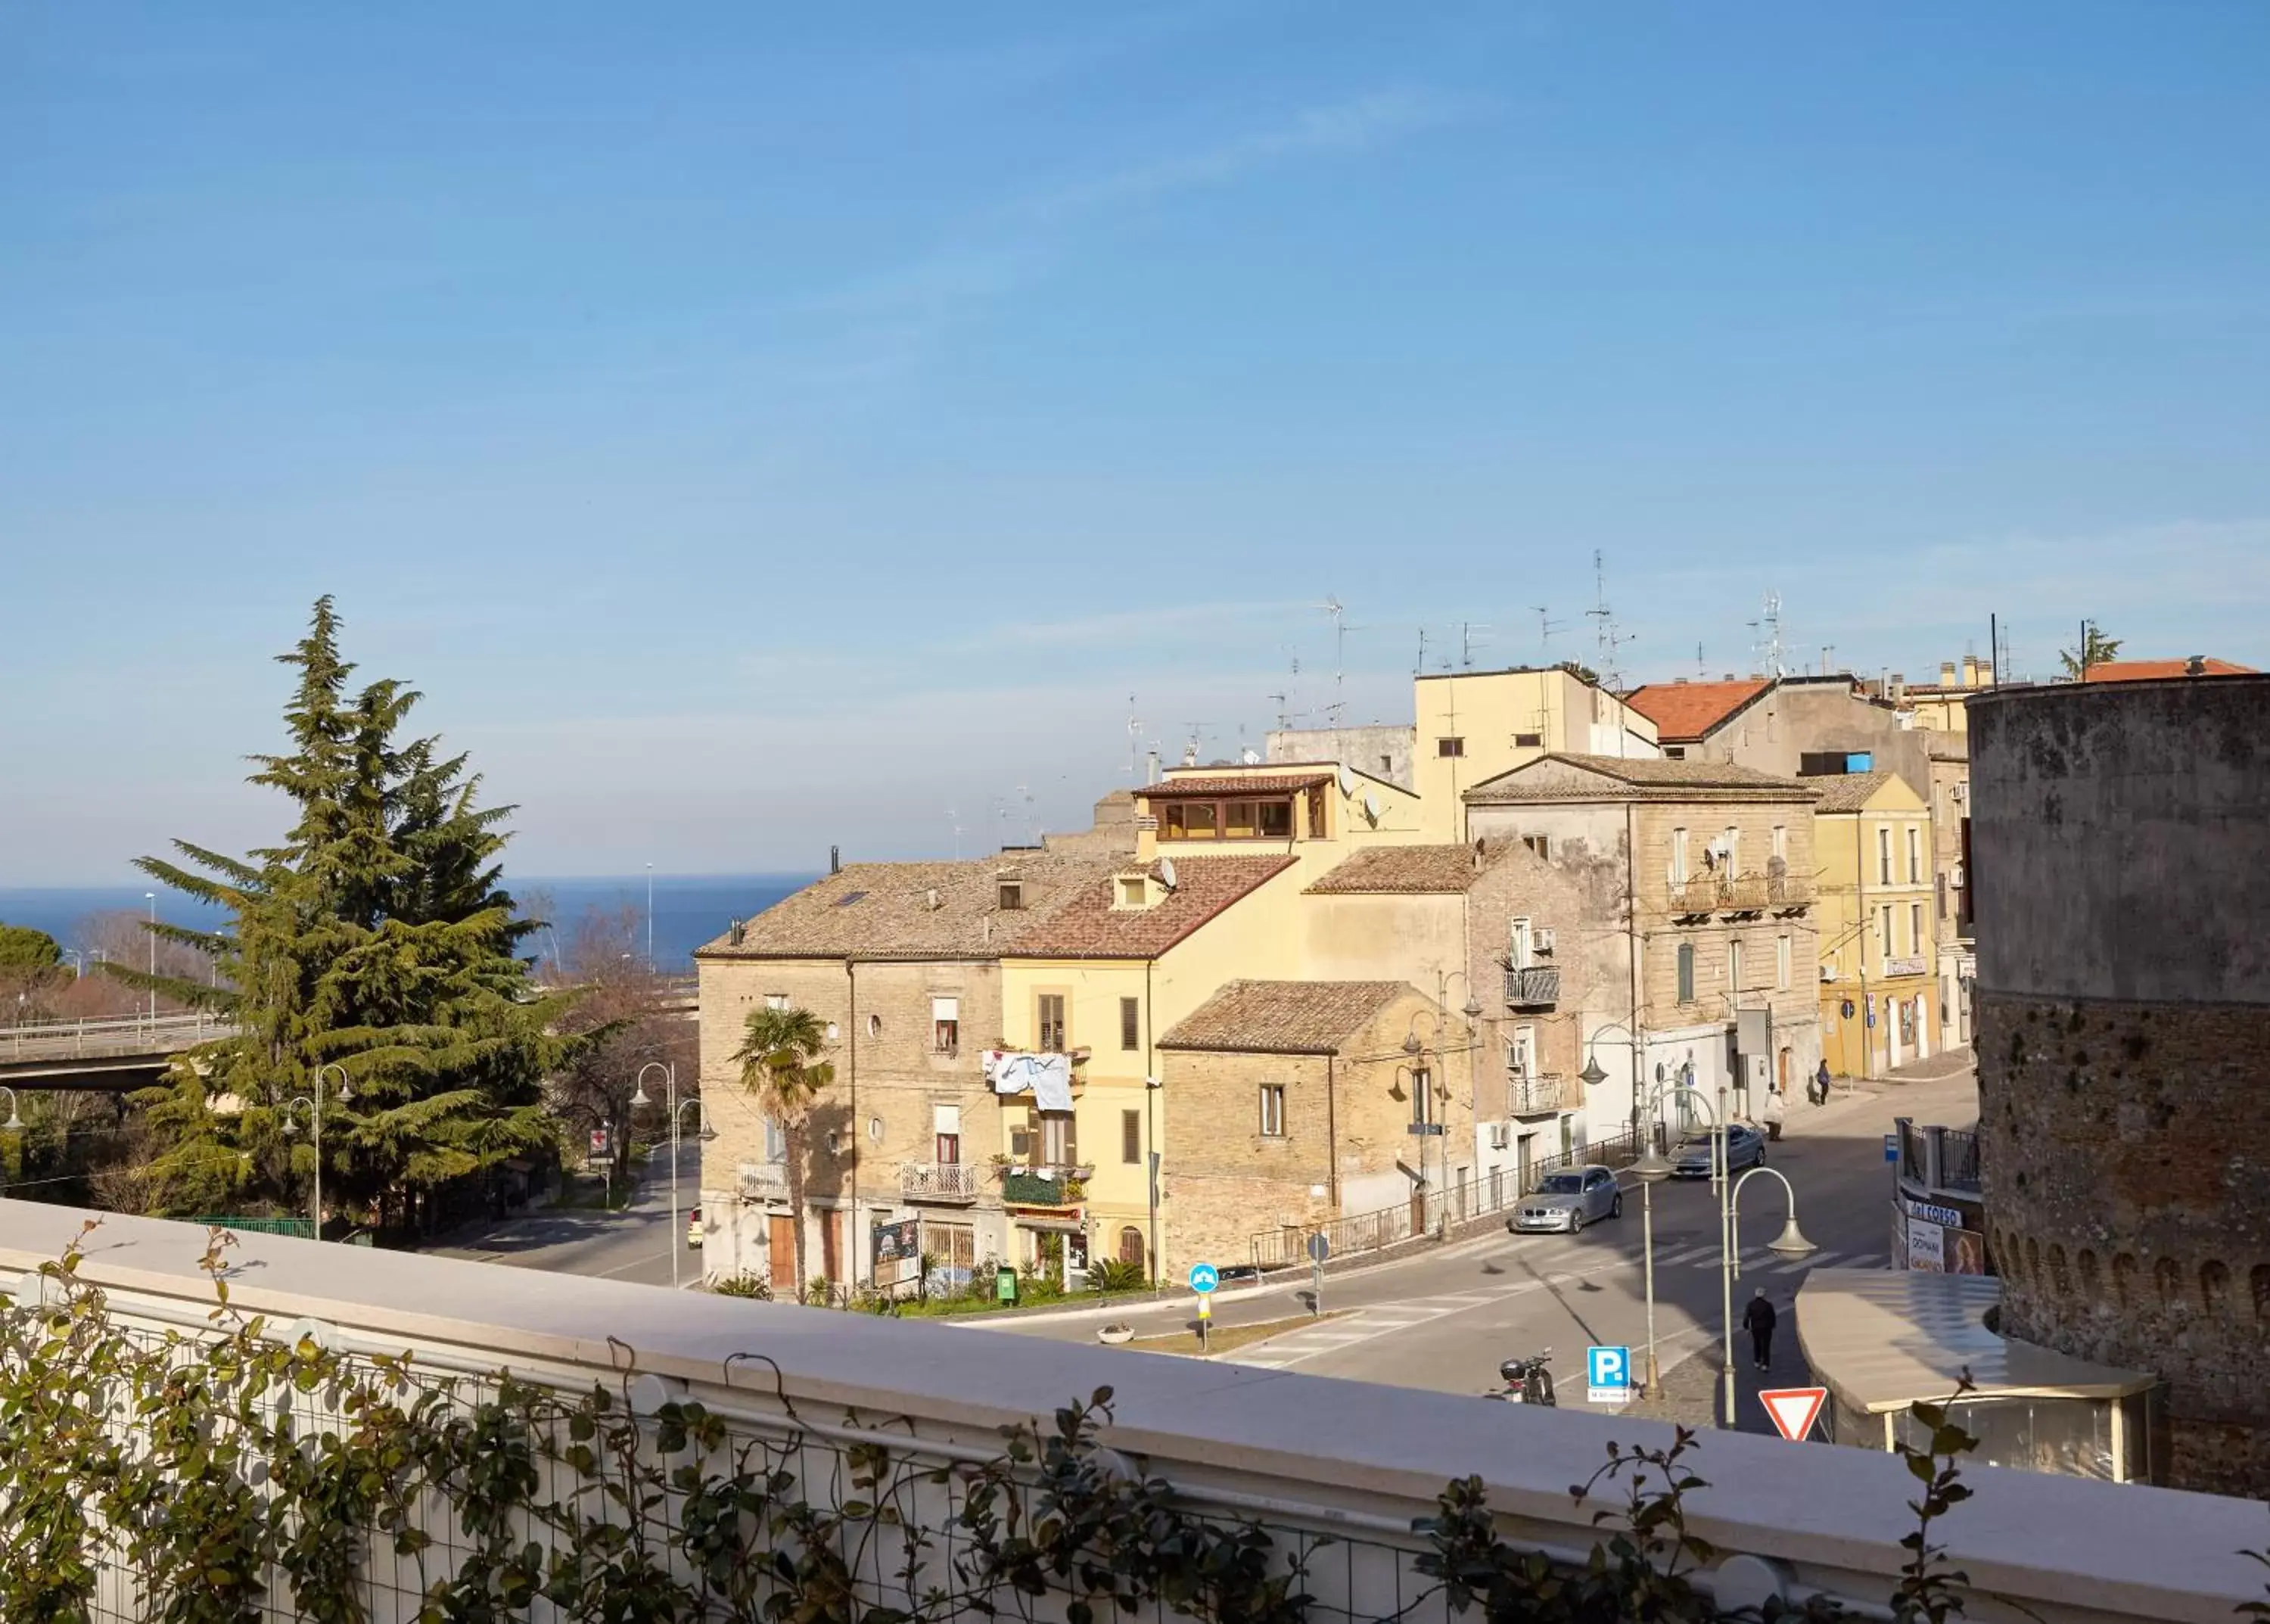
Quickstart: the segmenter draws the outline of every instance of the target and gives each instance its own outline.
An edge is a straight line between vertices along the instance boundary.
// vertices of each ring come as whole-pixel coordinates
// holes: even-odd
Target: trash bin
[[[1018,1276],[1014,1267],[1002,1264],[997,1271],[997,1301],[1013,1305],[1018,1301]]]

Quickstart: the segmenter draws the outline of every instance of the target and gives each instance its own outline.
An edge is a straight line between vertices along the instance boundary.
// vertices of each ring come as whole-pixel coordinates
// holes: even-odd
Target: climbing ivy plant
[[[497,1624],[540,1617],[605,1624],[932,1624],[1001,1618],[1076,1623],[1171,1614],[1208,1624],[1319,1624],[1349,1618],[1311,1593],[1309,1565],[1331,1540],[1193,1512],[1170,1486],[1106,1445],[1109,1390],[1005,1433],[997,1453],[942,1464],[898,1426],[812,1425],[788,1405],[775,1431],[756,1430],[647,1381],[625,1347],[610,1380],[572,1392],[499,1375],[473,1378],[296,1338],[230,1302],[227,1233],[213,1231],[202,1260],[213,1293],[208,1324],[161,1332],[127,1324],[81,1272],[85,1235],[0,1306],[0,1616],[13,1624],[84,1624],[123,1615],[165,1624],[249,1624],[279,1613],[320,1624],[363,1624],[389,1591],[415,1586],[403,1608],[422,1624]],[[1717,1555],[1687,1524],[1697,1441],[1683,1430],[1667,1450],[1620,1450],[1573,1496],[1599,1504],[1604,1486],[1621,1491],[1587,1563],[1556,1562],[1500,1539],[1479,1478],[1449,1484],[1435,1515],[1414,1524],[1421,1591],[1381,1624],[1434,1607],[1539,1624],[1721,1620],[1699,1575]],[[1969,1443],[1940,1414],[1910,1464],[1925,1489],[1893,1613],[1934,1624],[1961,1613],[1962,1580],[1942,1568],[1931,1524],[1960,1501],[1954,1462]],[[1841,1616],[1820,1599],[1782,1618]]]

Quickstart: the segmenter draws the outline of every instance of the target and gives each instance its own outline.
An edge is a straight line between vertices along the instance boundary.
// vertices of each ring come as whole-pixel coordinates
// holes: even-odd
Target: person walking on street
[[[1743,1320],[1752,1337],[1756,1368],[1762,1373],[1769,1368],[1772,1339],[1777,1318],[1777,1313],[1763,1287],[1759,1287],[1746,1310]]]
[[[1808,1086],[1808,1094],[1815,1106],[1825,1104],[1829,1096],[1831,1085],[1829,1064],[1824,1057]]]
[[[1774,1141],[1780,1140],[1784,1116],[1784,1105],[1780,1090],[1777,1087],[1769,1087],[1762,1109],[1762,1116],[1769,1139]]]

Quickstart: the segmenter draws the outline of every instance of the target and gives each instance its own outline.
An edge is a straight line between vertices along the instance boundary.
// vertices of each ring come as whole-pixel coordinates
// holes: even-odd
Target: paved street
[[[684,1247],[685,1218],[698,1198],[701,1163],[698,1145],[681,1149],[679,1183],[681,1205],[675,1235],[671,1231],[668,1153],[659,1152],[639,1193],[628,1207],[612,1213],[597,1210],[547,1210],[460,1233],[449,1245],[432,1249],[434,1255],[486,1261],[512,1266],[668,1287],[671,1281],[671,1246],[681,1250],[681,1284],[691,1287],[701,1279],[701,1255]]]
[[[1325,1307],[1357,1313],[1226,1356],[1243,1365],[1477,1394],[1495,1387],[1499,1361],[1549,1345],[1564,1405],[1582,1405],[1584,1350],[1589,1344],[1628,1345],[1641,1361],[1647,1335],[1642,1277],[1642,1193],[1628,1190],[1621,1220],[1595,1225],[1579,1237],[1490,1235],[1421,1257],[1326,1280]],[[1820,1250],[1793,1263],[1767,1250],[1786,1218],[1779,1183],[1755,1178],[1743,1191],[1740,1232],[1744,1269],[1735,1286],[1735,1315],[1761,1284],[1781,1313],[1769,1386],[1802,1379],[1791,1303],[1812,1266],[1883,1267],[1888,1261],[1890,1172],[1882,1160],[1882,1137],[1896,1116],[1967,1126],[1975,1119],[1975,1085],[1967,1066],[1949,1077],[1877,1086],[1881,1092],[1812,1109],[1799,1100],[1768,1163],[1796,1185],[1801,1228]],[[1705,1182],[1655,1188],[1658,1346],[1667,1398],[1697,1402],[1716,1369],[1722,1289],[1714,1195]],[[1220,1306],[1215,1323],[1228,1326],[1305,1312],[1306,1282]],[[1071,1339],[1093,1339],[1096,1318],[1005,1321],[988,1329]],[[1747,1339],[1738,1334],[1739,1413],[1746,1430],[1769,1429],[1753,1391]],[[1188,1321],[1189,1298],[1125,1316],[1146,1333]],[[1695,1367],[1672,1374],[1679,1361],[1700,1353]]]

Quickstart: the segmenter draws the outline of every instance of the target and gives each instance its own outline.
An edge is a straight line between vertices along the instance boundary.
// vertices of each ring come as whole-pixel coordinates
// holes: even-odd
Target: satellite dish
[[[1338,770],[1338,786],[1343,797],[1353,797],[1356,790],[1356,784],[1354,775],[1346,766],[1342,764]]]
[[[1367,791],[1362,799],[1362,809],[1368,820],[1375,825],[1380,817],[1380,805],[1376,795]]]
[[[1162,856],[1159,862],[1159,875],[1161,884],[1171,892],[1177,885],[1176,864],[1171,857]]]

